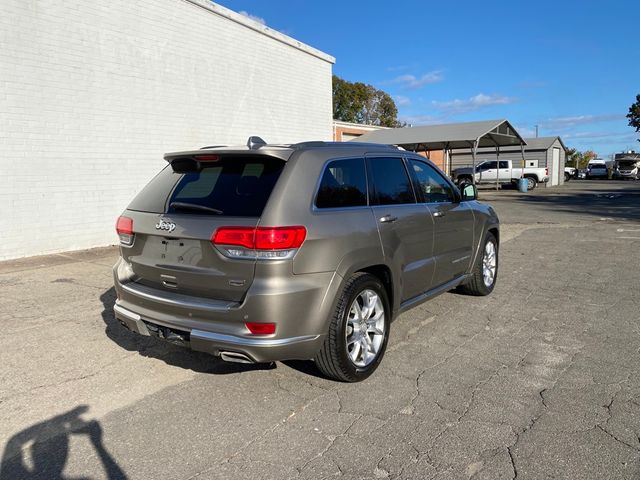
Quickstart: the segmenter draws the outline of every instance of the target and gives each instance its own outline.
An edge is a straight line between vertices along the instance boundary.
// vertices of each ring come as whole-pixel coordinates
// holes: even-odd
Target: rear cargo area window
[[[315,205],[319,208],[339,208],[361,206],[367,206],[367,189],[364,159],[346,159],[333,161],[328,164],[324,172],[316,199]]]
[[[266,204],[285,164],[282,160],[262,156],[257,158],[253,157],[224,157],[210,165],[204,164],[201,171],[185,173],[176,186],[168,203],[168,213],[213,214],[224,216],[257,217],[261,215]]]

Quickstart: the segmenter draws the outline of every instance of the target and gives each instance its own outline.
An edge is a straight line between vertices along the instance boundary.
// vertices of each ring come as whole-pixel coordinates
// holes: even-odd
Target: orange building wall
[[[354,127],[334,126],[334,141],[343,141],[343,134],[362,135],[369,132],[370,130],[361,129]],[[430,159],[430,160],[442,170],[446,172],[446,166],[444,160],[444,153],[440,149],[435,151],[423,152],[419,152],[420,155]]]
[[[336,126],[334,129],[334,141],[343,141],[343,134],[362,135],[369,132],[369,130],[360,129],[356,128],[352,128],[340,126]]]

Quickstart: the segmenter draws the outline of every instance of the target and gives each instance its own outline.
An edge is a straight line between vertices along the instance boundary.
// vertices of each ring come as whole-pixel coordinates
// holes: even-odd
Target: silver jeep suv
[[[313,359],[323,374],[342,381],[359,381],[370,375],[381,362],[388,340],[391,321],[403,312],[439,294],[457,287],[473,295],[487,295],[494,289],[498,268],[499,222],[493,209],[476,201],[476,188],[469,184],[462,192],[426,158],[391,146],[373,144],[310,142],[288,145],[269,145],[252,136],[245,147],[213,147],[164,155],[168,165],[135,198],[117,222],[121,256],[114,268],[116,293],[115,316],[124,326],[139,334],[152,335],[235,362],[266,362],[291,359]]]

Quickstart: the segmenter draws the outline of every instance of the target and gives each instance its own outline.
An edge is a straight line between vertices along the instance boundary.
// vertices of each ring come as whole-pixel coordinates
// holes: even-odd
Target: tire
[[[374,372],[382,360],[388,342],[391,311],[386,291],[382,283],[377,277],[367,273],[359,272],[350,277],[338,299],[335,310],[330,321],[329,330],[322,347],[315,357],[315,362],[319,370],[326,376],[339,381],[350,382],[356,382],[364,380]],[[373,292],[378,298],[369,317],[369,322],[358,322],[357,309],[354,305],[364,306],[364,298],[373,299],[367,292]],[[358,328],[358,323],[368,326],[363,336]],[[375,346],[375,357],[366,357]],[[382,317],[379,316],[379,309],[382,309]],[[368,349],[363,349],[362,345],[368,345]],[[347,344],[351,340],[351,348]]]
[[[485,296],[490,294],[493,290],[497,281],[499,266],[499,246],[495,237],[491,232],[487,232],[483,243],[473,268],[471,279],[465,284],[461,286],[461,290],[465,293],[476,296]],[[493,245],[493,249],[495,261],[493,277],[489,285],[485,282],[484,269],[485,258],[487,255],[487,246],[490,242]]]
[[[569,182],[571,178],[571,176],[567,173],[565,171],[564,176],[564,178],[565,182]]]
[[[530,191],[534,190],[536,188],[537,184],[537,182],[535,178],[531,177],[524,177],[527,179],[528,183],[527,190]]]

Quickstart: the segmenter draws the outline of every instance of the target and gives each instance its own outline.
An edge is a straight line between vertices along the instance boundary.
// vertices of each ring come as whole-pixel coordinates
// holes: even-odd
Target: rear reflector
[[[263,335],[274,334],[276,329],[275,323],[264,323],[250,322],[246,322],[245,325],[252,335]]]
[[[132,245],[134,236],[133,227],[133,221],[130,217],[120,216],[117,221],[116,226],[116,230],[119,236],[121,244],[128,245]]]
[[[294,226],[290,227],[222,227],[218,228],[212,237],[212,243],[216,245],[228,245],[239,246],[254,250],[282,250],[300,248],[306,237],[306,228],[302,226]]]

